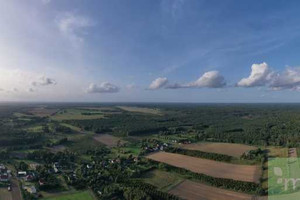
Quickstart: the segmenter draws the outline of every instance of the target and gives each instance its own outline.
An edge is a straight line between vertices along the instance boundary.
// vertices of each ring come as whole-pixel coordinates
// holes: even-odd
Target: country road
[[[11,180],[12,192],[11,190],[12,195],[12,199],[15,200],[22,200],[22,197],[20,187],[18,181],[14,176]]]

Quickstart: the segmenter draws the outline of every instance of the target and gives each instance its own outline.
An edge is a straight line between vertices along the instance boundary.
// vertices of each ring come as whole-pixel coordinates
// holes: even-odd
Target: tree
[[[140,190],[136,188],[126,188],[123,195],[126,200],[151,200],[152,198],[143,191]]]

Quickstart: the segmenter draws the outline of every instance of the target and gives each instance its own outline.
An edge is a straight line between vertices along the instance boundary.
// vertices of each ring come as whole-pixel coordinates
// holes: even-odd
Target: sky
[[[59,102],[178,102],[223,103],[300,102],[300,0],[246,0],[242,1],[234,0],[76,0],[0,0],[0,101]]]

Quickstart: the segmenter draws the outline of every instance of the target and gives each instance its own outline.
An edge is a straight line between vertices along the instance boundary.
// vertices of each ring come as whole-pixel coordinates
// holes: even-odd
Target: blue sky
[[[143,102],[298,102],[300,98],[300,1],[265,1],[211,0],[207,1],[195,0],[104,0],[35,0],[21,1],[3,1],[0,10],[0,101],[7,101],[106,101]]]

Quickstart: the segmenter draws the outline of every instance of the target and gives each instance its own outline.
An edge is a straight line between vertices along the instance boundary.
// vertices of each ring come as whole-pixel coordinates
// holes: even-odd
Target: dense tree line
[[[169,147],[164,150],[167,152],[168,152],[180,154],[196,157],[208,159],[218,161],[229,162],[234,159],[235,159],[234,157],[227,155],[220,154],[214,153],[206,152],[195,150],[182,149],[182,148]]]
[[[128,186],[140,189],[141,190],[150,196],[153,200],[157,199],[164,200],[178,200],[181,199],[176,196],[165,192],[164,192],[157,190],[158,189],[154,186],[150,184],[142,182],[143,181],[136,180],[133,180],[126,182],[125,185]]]
[[[70,167],[77,159],[77,155],[74,153],[68,151],[55,153],[50,152],[46,151],[35,151],[33,152],[28,154],[27,157],[28,159],[40,162],[47,164],[51,164],[55,162],[57,162],[61,165],[63,166]]]

